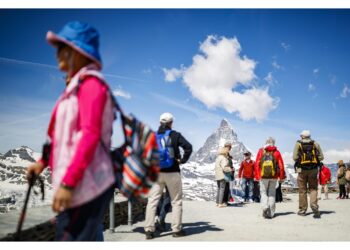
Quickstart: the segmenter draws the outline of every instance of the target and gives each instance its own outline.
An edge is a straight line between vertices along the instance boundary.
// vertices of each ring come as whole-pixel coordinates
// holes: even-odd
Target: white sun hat
[[[174,119],[173,115],[171,113],[165,112],[167,113],[163,113],[160,117],[160,122],[163,123],[169,123],[173,121]]]

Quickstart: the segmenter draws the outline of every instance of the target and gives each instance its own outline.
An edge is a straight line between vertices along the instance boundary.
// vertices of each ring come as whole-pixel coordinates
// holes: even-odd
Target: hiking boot
[[[266,220],[269,216],[268,211],[268,209],[264,210],[263,211],[262,217],[263,216]]]
[[[146,231],[145,233],[146,237],[146,239],[153,239],[154,237],[154,233],[150,231]]]
[[[158,229],[161,233],[162,232],[166,231],[166,225],[164,220],[160,220],[158,225]]]
[[[297,214],[300,216],[306,216],[306,212],[301,210],[299,210]]]
[[[185,232],[182,230],[180,230],[180,231],[172,233],[172,236],[176,238],[186,236]]]
[[[319,211],[315,211],[313,217],[313,218],[317,219],[321,218],[321,215]]]

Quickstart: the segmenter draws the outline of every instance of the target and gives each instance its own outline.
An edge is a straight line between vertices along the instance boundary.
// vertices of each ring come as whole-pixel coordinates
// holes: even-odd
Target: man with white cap
[[[160,173],[157,182],[153,186],[149,193],[146,211],[145,228],[146,239],[150,239],[154,238],[155,226],[155,217],[158,203],[163,193],[163,188],[167,187],[170,195],[172,208],[172,229],[173,237],[181,237],[186,235],[182,229],[182,185],[180,169],[179,165],[187,162],[192,152],[192,145],[178,132],[172,129],[173,121],[174,119],[172,113],[163,113],[160,117],[160,126],[157,133],[157,139],[160,157]],[[181,155],[179,147],[183,149],[184,153],[182,157]]]
[[[298,215],[305,216],[308,205],[307,198],[307,190],[309,187],[310,193],[310,206],[314,214],[314,218],[320,218],[320,214],[319,209],[317,202],[318,176],[318,168],[321,162],[324,158],[320,145],[316,142],[311,139],[311,133],[307,130],[303,130],[300,135],[301,139],[296,142],[293,153],[293,159],[296,163],[296,167],[298,175],[297,179],[299,190],[299,208]]]

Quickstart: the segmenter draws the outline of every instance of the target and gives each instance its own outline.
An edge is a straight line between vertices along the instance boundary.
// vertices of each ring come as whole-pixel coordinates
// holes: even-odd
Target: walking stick
[[[16,234],[15,235],[15,239],[16,241],[20,240],[20,236],[23,224],[25,219],[27,207],[29,200],[31,190],[37,180],[39,181],[42,195],[42,200],[44,200],[44,183],[42,179],[38,176],[34,174],[32,174],[29,179],[28,182],[29,186],[27,191],[25,200],[24,205],[21,212],[17,226]],[[39,193],[37,193],[34,189],[34,193],[37,194]]]

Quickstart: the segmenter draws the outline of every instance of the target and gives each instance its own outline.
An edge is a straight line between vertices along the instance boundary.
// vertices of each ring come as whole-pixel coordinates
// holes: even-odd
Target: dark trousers
[[[220,180],[218,181],[217,182],[217,190],[216,203],[219,204],[226,203],[228,201],[229,197],[229,182],[227,182],[224,180]]]
[[[342,198],[346,197],[346,192],[345,185],[339,185],[339,190],[340,194],[339,192],[339,197]]]
[[[260,192],[260,188],[259,183],[258,181],[254,181],[253,194],[253,200],[256,202],[260,202],[261,197]]]
[[[229,182],[225,182],[225,187],[224,191],[223,202],[226,203],[229,201],[230,192],[229,191]]]
[[[276,202],[282,202],[283,200],[283,196],[281,187],[281,183],[279,183],[279,185],[277,189],[276,190]]]
[[[158,204],[156,215],[157,214],[159,218],[159,221],[165,221],[166,214],[170,212],[172,207],[171,206],[171,201],[169,192],[167,188],[165,194],[164,192]]]
[[[101,228],[103,217],[110,201],[113,195],[114,187],[111,187],[99,196],[93,200],[87,203],[80,206],[65,210],[59,214],[56,218],[56,230],[55,241],[93,241],[100,240]]]

